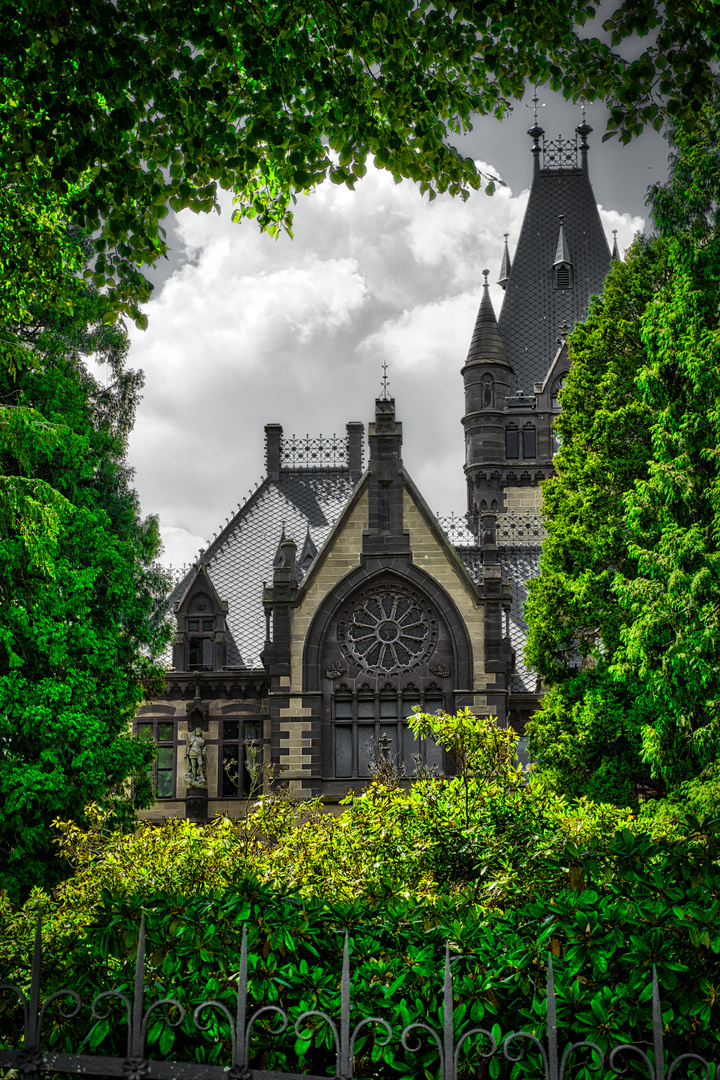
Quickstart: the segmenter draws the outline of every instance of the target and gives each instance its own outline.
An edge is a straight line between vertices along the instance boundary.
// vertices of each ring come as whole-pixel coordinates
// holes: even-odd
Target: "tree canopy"
[[[364,0],[360,3],[272,1],[237,4],[125,0],[60,5],[48,2],[17,5],[3,20],[3,69],[0,84],[0,185],[4,235],[13,236],[12,250],[2,261],[2,271],[17,284],[15,317],[57,273],[66,256],[51,218],[64,215],[95,239],[94,284],[107,290],[107,318],[121,310],[144,322],[138,306],[150,293],[139,268],[165,254],[162,220],[169,208],[208,211],[217,206],[217,185],[235,191],[238,217],[254,217],[270,232],[291,227],[293,198],[326,179],[351,186],[366,172],[368,157],[397,178],[414,179],[431,197],[440,190],[463,196],[487,179],[447,141],[471,126],[473,113],[502,115],[512,99],[521,97],[527,81],[562,90],[566,97],[602,98],[612,108],[608,131],[627,141],[647,124],[659,127],[668,115],[691,127],[704,110],[720,45],[716,0],[625,1],[604,24],[610,46],[587,32],[597,9],[585,0],[537,0],[519,5],[496,1],[457,0],[452,5],[424,0]],[[28,221],[39,220],[38,206],[43,206],[45,244],[27,247]],[[650,36],[639,58],[623,59],[622,41]]]
[[[144,680],[162,677],[156,658],[169,637],[161,603],[169,582],[154,561],[160,545],[156,519],[141,520],[124,455],[143,377],[125,367],[128,342],[121,325],[103,325],[96,290],[77,289],[73,316],[36,310],[34,322],[2,326],[4,343],[13,342],[9,363],[0,367],[0,471],[2,478],[0,549],[0,846],[4,884],[15,893],[56,878],[63,868],[53,856],[49,825],[57,815],[82,821],[83,807],[93,799],[112,808],[119,821],[134,813],[127,780],[136,778],[135,797],[141,806],[153,801],[145,771],[154,751],[130,738],[128,725],[143,695]],[[105,368],[105,377],[95,378],[86,365],[89,356]]]

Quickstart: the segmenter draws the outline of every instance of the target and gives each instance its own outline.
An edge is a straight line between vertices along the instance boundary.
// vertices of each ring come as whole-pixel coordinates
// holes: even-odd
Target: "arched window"
[[[553,392],[552,401],[552,409],[560,409],[561,405],[559,399],[559,391],[564,388],[566,381],[566,372],[556,381]]]

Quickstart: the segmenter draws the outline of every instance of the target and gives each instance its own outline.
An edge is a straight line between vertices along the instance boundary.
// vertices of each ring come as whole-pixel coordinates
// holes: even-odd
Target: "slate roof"
[[[516,654],[516,668],[511,685],[511,693],[534,693],[537,676],[526,667],[523,654],[527,638],[528,628],[523,615],[523,606],[527,599],[527,582],[539,573],[540,545],[528,545],[499,547],[499,560],[501,565],[503,581],[510,580],[513,586],[510,616],[510,634],[511,642]]]
[[[360,480],[360,474],[345,468],[313,470],[306,469],[283,469],[276,479],[265,479],[212,543],[204,557],[213,584],[220,598],[229,604],[227,620],[228,668],[261,669],[260,655],[265,641],[265,618],[262,603],[263,581],[272,582],[274,560],[283,534],[297,543],[299,564],[298,577],[301,581],[309,564],[307,557],[312,551],[320,549]],[[170,598],[171,605],[182,597],[195,571],[191,569],[176,586]]]
[[[533,182],[521,231],[508,279],[498,324],[508,361],[518,377],[520,390],[532,395],[534,383],[542,382],[556,351],[560,327],[565,322],[571,327],[586,314],[590,296],[601,292],[611,264],[610,252],[588,176],[581,168],[540,170]],[[572,266],[572,289],[562,290],[554,289],[553,268],[560,236],[560,214],[564,214],[563,241]]]

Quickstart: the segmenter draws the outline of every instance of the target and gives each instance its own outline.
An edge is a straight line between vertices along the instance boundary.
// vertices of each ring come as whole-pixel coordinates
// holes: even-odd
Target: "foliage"
[[[650,199],[661,236],[634,244],[624,265],[616,263],[585,324],[577,327],[569,339],[573,366],[562,396],[563,411],[557,422],[562,441],[557,477],[544,485],[544,509],[549,536],[541,556],[541,576],[531,583],[527,615],[530,627],[526,657],[550,686],[542,708],[529,723],[530,751],[538,758],[541,774],[561,791],[637,807],[639,798],[650,796],[709,812],[717,807],[717,788],[707,771],[719,755],[718,703],[720,699],[717,604],[718,590],[718,343],[718,122],[717,89],[707,107],[706,124],[689,133],[676,124],[670,135],[674,147],[668,183],[651,190]]]
[[[339,817],[327,812],[319,799],[300,801],[282,786],[246,804],[244,818],[218,818],[203,827],[173,818],[158,826],[146,822],[132,833],[120,832],[109,808],[86,807],[87,826],[73,821],[55,821],[55,842],[63,859],[73,867],[74,875],[57,886],[52,898],[38,889],[29,897],[26,914],[43,908],[54,936],[58,939],[96,919],[105,891],[128,896],[162,891],[185,897],[229,887],[238,874],[249,873],[279,893],[296,891],[305,897],[344,902],[410,897],[438,900],[443,896],[462,896],[486,909],[500,911],[523,905],[538,896],[549,899],[567,883],[566,871],[557,867],[557,856],[569,841],[605,850],[619,827],[656,838],[682,835],[678,808],[670,809],[661,823],[639,819],[616,807],[587,800],[569,802],[533,779],[528,785],[502,752],[498,774],[491,780],[471,771],[474,763],[490,760],[496,727],[490,717],[477,718],[474,733],[465,715],[460,734],[454,733],[448,716],[418,716],[417,726],[434,725],[436,739],[476,744],[468,763],[469,779],[425,777],[408,786],[371,783],[360,795],[350,794]],[[463,817],[467,806],[471,812],[468,825]]]
[[[154,560],[160,545],[156,520],[142,521],[124,455],[143,378],[125,367],[128,344],[123,327],[103,325],[97,291],[77,292],[73,316],[34,310],[34,322],[2,326],[2,336],[10,345],[12,362],[0,368],[0,466],[4,497],[0,535],[0,743],[0,847],[4,884],[15,893],[56,880],[64,868],[53,852],[49,824],[57,816],[83,821],[82,808],[93,799],[112,805],[121,820],[134,814],[126,780],[137,777],[136,795],[143,806],[152,798],[145,772],[152,749],[140,746],[129,736],[128,725],[142,697],[144,680],[161,676],[154,659],[169,637],[160,605],[168,584]],[[91,375],[85,357],[105,367],[105,379]]]
[[[659,127],[667,115],[692,127],[709,96],[720,40],[713,1],[672,0],[663,5],[626,0],[603,26],[612,36],[611,47],[584,33],[597,11],[587,0],[536,0],[525,4],[370,0],[352,4],[270,2],[207,6],[178,0],[150,4],[123,0],[112,4],[68,5],[26,4],[6,13],[3,25],[3,77],[0,86],[0,181],[3,234],[24,237],[26,219],[34,232],[43,213],[60,214],[96,237],[93,282],[108,287],[106,316],[121,310],[144,324],[138,306],[150,293],[138,268],[166,253],[162,220],[170,208],[208,211],[216,207],[217,185],[235,191],[238,217],[254,217],[271,232],[290,227],[295,193],[309,191],[324,179],[351,187],[365,173],[369,156],[378,167],[418,182],[422,191],[467,195],[483,178],[447,141],[470,126],[472,113],[503,115],[511,98],[521,98],[527,81],[562,90],[566,97],[603,98],[611,108],[609,130],[626,142],[647,124]],[[64,258],[62,239],[51,221],[34,256],[25,244],[2,266],[19,291],[17,301],[3,283],[0,298],[23,309],[51,282]],[[633,62],[616,50],[625,40],[646,37],[651,30],[657,35]]]
[[[213,1062],[228,1060],[229,1038],[222,1019],[203,1035],[194,1030],[191,1008],[207,998],[224,1001],[233,1015],[243,926],[248,928],[249,1012],[263,1002],[287,1008],[291,1022],[285,1035],[272,1033],[272,1017],[255,1025],[250,1066],[332,1074],[335,1056],[327,1028],[318,1020],[309,1020],[311,1038],[295,1039],[292,1021],[307,1009],[319,1008],[338,1015],[343,938],[349,932],[353,1018],[384,1015],[393,1025],[392,1043],[380,1054],[365,1032],[356,1046],[355,1071],[359,1075],[436,1075],[438,1051],[428,1039],[415,1054],[401,1048],[399,1034],[406,1024],[424,1021],[442,1032],[442,982],[445,942],[453,955],[453,1019],[456,1035],[474,1025],[491,1029],[498,1042],[515,1030],[533,1031],[545,1040],[547,955],[552,952],[561,1054],[566,1040],[592,1039],[606,1054],[610,1046],[629,1041],[652,1050],[651,967],[656,965],[662,1005],[664,1048],[669,1060],[690,1051],[718,1062],[718,1014],[720,874],[718,860],[719,821],[686,822],[682,843],[617,832],[605,853],[595,847],[569,844],[556,860],[559,870],[582,867],[574,888],[560,890],[550,904],[537,901],[490,916],[463,899],[396,897],[350,903],[304,898],[294,892],[281,895],[242,873],[223,891],[191,896],[164,892],[104,893],[92,927],[61,941],[49,934],[44,941],[43,997],[66,985],[81,993],[86,1005],[77,1019],[64,1020],[56,1013],[47,1024],[49,1049],[74,1051],[86,1036],[85,1052],[125,1054],[125,1024],[119,1010],[113,1023],[89,1017],[87,1002],[104,989],[131,990],[140,916],[145,915],[147,939],[145,982],[146,1004],[170,995],[186,1006],[186,1020],[173,1030],[157,1014],[148,1032],[150,1056]],[[0,978],[27,984],[34,921],[31,912],[14,912],[5,906]],[[537,1052],[530,1049],[514,1068],[499,1054],[490,1076],[529,1078],[537,1074]],[[626,1057],[633,1079],[645,1074],[634,1056]],[[460,1077],[477,1075],[469,1053]],[[582,1067],[580,1080],[590,1080],[590,1072]]]

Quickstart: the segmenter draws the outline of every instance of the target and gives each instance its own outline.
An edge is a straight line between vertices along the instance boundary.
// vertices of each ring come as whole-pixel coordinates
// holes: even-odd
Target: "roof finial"
[[[389,400],[389,395],[388,388],[389,380],[387,374],[387,362],[383,361],[382,367],[383,371],[381,382],[382,387],[380,400]]]
[[[509,233],[504,233],[504,250],[501,267],[500,276],[497,283],[505,290],[509,278],[511,267],[511,262],[508,247],[508,241]]]
[[[482,273],[484,277],[483,288],[489,288],[488,278],[490,273],[488,269],[483,269]]]
[[[535,93],[532,99],[533,104],[532,106],[526,103],[526,107],[532,107],[534,111],[534,126],[537,127],[538,123],[538,107],[545,107],[545,103],[540,103],[537,94],[537,85],[535,88]]]
[[[613,240],[613,244],[611,256],[611,261],[621,261],[621,260],[617,238],[617,229],[612,230]]]

